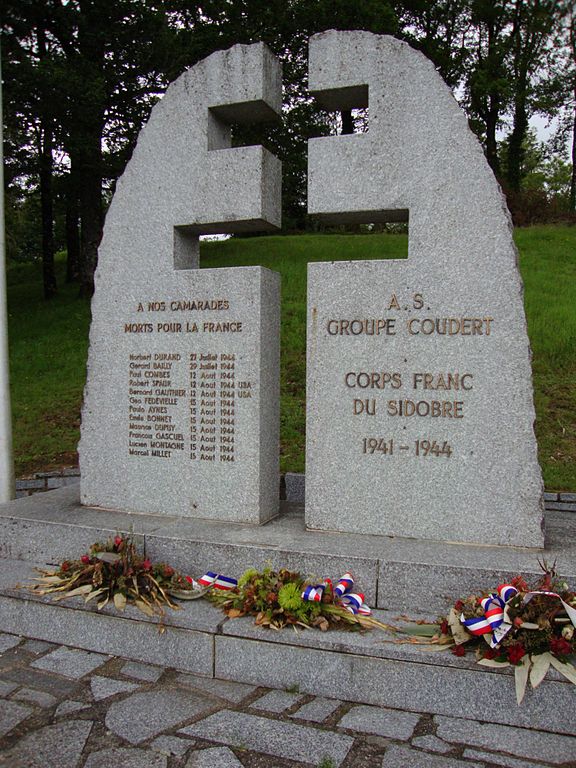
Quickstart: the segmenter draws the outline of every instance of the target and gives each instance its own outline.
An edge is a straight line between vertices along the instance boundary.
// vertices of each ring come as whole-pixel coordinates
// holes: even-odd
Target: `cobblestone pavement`
[[[576,766],[576,738],[443,716],[419,714],[300,694],[297,690],[282,691],[198,677],[169,669],[0,633],[0,766],[12,768],[291,768],[306,766],[326,768],[459,768]]]

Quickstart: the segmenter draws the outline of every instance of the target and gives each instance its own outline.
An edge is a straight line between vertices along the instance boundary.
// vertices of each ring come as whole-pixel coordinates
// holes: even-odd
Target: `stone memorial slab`
[[[200,234],[276,229],[280,222],[280,162],[261,146],[231,148],[230,122],[256,122],[275,117],[281,110],[281,75],[279,63],[262,43],[214,53],[177,79],[153,110],[118,187],[107,216],[95,279],[87,381],[80,448],[82,504],[132,512],[176,515],[261,524],[278,513],[279,343],[279,275],[259,267],[198,270]]]
[[[429,60],[405,43],[366,32],[329,32],[312,37],[310,43],[310,89],[325,107],[332,110],[369,106],[369,125],[367,133],[314,139],[309,142],[309,213],[327,222],[409,221],[408,259],[311,263],[308,272],[306,519],[308,528],[463,542],[530,547],[543,547],[543,490],[535,440],[530,355],[523,304],[523,293],[508,211],[501,191],[461,110]]]

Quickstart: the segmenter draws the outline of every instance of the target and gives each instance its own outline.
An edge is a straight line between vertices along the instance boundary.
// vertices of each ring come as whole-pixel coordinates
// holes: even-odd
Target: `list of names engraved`
[[[252,398],[253,382],[237,379],[237,355],[230,352],[191,352],[187,354],[172,352],[150,353],[130,353],[128,364],[129,386],[128,451],[130,456],[170,459],[179,454],[186,455],[191,461],[229,463],[236,461],[237,400]]]

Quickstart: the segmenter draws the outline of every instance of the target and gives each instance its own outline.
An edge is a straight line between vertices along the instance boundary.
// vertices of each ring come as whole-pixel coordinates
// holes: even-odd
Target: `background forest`
[[[106,206],[132,152],[138,134],[156,100],[182,71],[216,50],[263,39],[282,60],[284,69],[284,110],[281,125],[234,132],[236,144],[262,142],[284,161],[283,229],[291,233],[313,228],[306,215],[306,139],[336,131],[349,132],[366,129],[365,113],[326,114],[316,107],[306,92],[307,40],[312,33],[331,28],[358,29],[391,34],[408,42],[432,60],[467,113],[471,127],[483,144],[487,159],[506,192],[515,223],[520,225],[568,218],[576,209],[576,11],[572,0],[256,0],[208,0],[200,5],[180,0],[4,0],[2,48],[4,92],[8,257],[13,260],[42,260],[44,297],[56,294],[55,252],[67,251],[66,281],[78,281],[81,295],[90,296]],[[553,121],[554,130],[546,144],[539,141],[529,122],[535,114]]]
[[[572,0],[210,0],[200,6],[180,0],[3,0],[2,43],[10,360],[16,472],[20,474],[76,463],[90,316],[89,302],[106,208],[154,103],[181,72],[217,49],[264,40],[284,63],[284,108],[281,123],[251,129],[232,127],[236,144],[263,143],[283,161],[283,235],[203,243],[201,264],[208,267],[250,264],[267,266],[282,274],[281,471],[304,470],[305,394],[306,265],[309,261],[360,258],[396,258],[407,255],[407,233],[396,225],[373,227],[333,227],[329,238],[306,214],[307,138],[366,130],[370,115],[362,111],[331,114],[319,110],[307,93],[307,40],[312,33],[332,28],[361,29],[394,35],[424,52],[434,63],[462,105],[507,196],[515,223],[532,351],[540,463],[547,489],[576,491],[576,405],[573,386],[576,369],[576,11]]]

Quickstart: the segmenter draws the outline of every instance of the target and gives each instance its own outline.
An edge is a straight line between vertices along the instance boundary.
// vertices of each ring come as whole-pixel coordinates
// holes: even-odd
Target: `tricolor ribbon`
[[[198,584],[205,588],[210,587],[221,590],[227,591],[235,588],[238,584],[236,579],[209,571],[207,573],[198,579]]]
[[[493,648],[497,646],[512,627],[512,625],[504,621],[504,611],[506,603],[516,595],[518,591],[515,587],[509,584],[503,584],[498,586],[496,592],[481,600],[481,605],[484,612],[484,618],[476,618],[466,619],[463,613],[459,619],[472,635],[480,635],[492,633],[492,637],[489,644]]]
[[[364,595],[360,593],[351,593],[354,581],[351,573],[347,572],[342,577],[333,589],[334,599],[335,603],[353,614],[367,615],[371,615],[371,609],[364,602]],[[302,599],[306,601],[321,601],[325,590],[328,585],[332,587],[331,581],[327,578],[323,584],[313,585],[308,585],[302,593]]]

